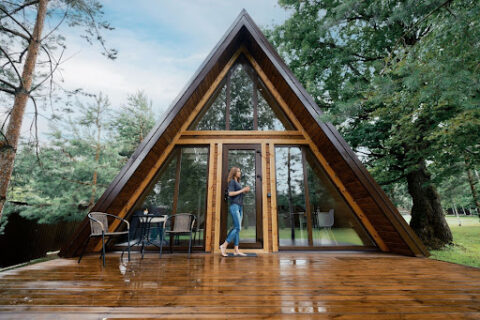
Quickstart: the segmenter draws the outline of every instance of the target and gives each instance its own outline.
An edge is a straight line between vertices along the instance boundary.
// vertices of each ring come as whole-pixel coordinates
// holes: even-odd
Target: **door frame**
[[[221,189],[218,191],[222,194],[221,199],[220,230],[219,229],[220,236],[219,245],[226,239],[227,233],[228,209],[227,202],[223,200],[223,192],[227,186],[227,179],[229,171],[228,164],[228,150],[255,150],[255,181],[256,227],[256,242],[252,243],[244,243],[240,242],[241,248],[252,249],[264,249],[264,237],[269,235],[263,235],[263,215],[266,214],[263,210],[262,187],[263,180],[262,179],[262,150],[261,143],[252,143],[244,144],[234,143],[232,144],[228,143],[223,145],[222,152]]]

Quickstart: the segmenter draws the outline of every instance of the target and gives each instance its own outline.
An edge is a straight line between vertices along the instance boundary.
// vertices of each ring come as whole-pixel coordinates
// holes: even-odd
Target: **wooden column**
[[[266,159],[267,153],[266,144],[264,141],[261,145],[261,156],[262,178],[261,182],[262,186],[262,214],[263,236],[263,247],[265,252],[269,252],[269,237],[268,222],[269,214],[268,209],[267,186],[268,181],[267,178],[267,168]]]
[[[216,173],[216,200],[215,198],[216,204],[215,206],[214,241],[212,253],[216,253],[220,252],[219,246],[220,238],[220,226],[221,208],[222,196],[223,196],[221,188],[222,176],[222,162],[223,146],[219,143],[217,146],[217,151],[216,164],[217,168]]]
[[[272,248],[273,252],[278,252],[278,224],[277,220],[278,220],[277,208],[276,187],[276,179],[275,156],[275,147],[273,143],[269,143],[270,159],[270,178],[271,200],[271,208],[272,230]]]
[[[214,215],[213,208],[213,199],[215,190],[214,182],[215,184],[215,173],[216,175],[215,168],[215,144],[210,142],[209,149],[209,155],[208,176],[207,199],[206,223],[205,228],[205,251],[208,252],[212,251],[212,229],[213,213]]]

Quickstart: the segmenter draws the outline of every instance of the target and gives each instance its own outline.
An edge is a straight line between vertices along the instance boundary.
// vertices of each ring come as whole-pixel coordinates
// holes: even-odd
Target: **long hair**
[[[230,170],[229,175],[228,173],[227,183],[229,183],[236,175],[239,170],[240,172],[240,168],[236,167],[232,167]]]

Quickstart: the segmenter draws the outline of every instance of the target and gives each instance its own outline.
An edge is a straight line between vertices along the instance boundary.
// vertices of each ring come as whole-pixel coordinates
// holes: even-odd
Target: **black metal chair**
[[[87,215],[90,221],[91,232],[90,235],[85,243],[78,261],[80,263],[86,248],[91,238],[96,237],[102,237],[102,252],[101,256],[103,259],[103,266],[105,266],[105,237],[115,236],[127,234],[128,236],[128,259],[130,262],[130,232],[129,234],[130,227],[130,223],[126,220],[114,215],[106,213],[100,212],[92,212]],[[121,222],[126,224],[126,231],[114,232],[108,232],[108,216],[121,221]],[[123,258],[123,251],[122,256]]]
[[[172,253],[172,236],[189,235],[189,245],[188,254],[190,258],[191,249],[192,237],[194,231],[193,229],[196,219],[195,215],[188,213],[179,213],[177,214],[168,216],[165,220],[163,225],[163,229],[161,233],[160,248],[160,256],[161,258],[163,247],[163,241],[166,235],[169,235],[170,239],[170,250]],[[170,229],[166,229],[168,225],[170,225]],[[167,223],[170,222],[170,224]]]

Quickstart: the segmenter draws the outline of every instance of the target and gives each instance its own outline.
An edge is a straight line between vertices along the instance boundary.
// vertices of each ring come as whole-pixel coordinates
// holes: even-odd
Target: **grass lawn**
[[[460,217],[461,227],[456,217],[447,217],[447,221],[450,227],[453,236],[454,244],[442,250],[434,250],[430,251],[432,260],[434,259],[466,265],[480,268],[480,222],[478,216],[469,216],[465,217]]]

